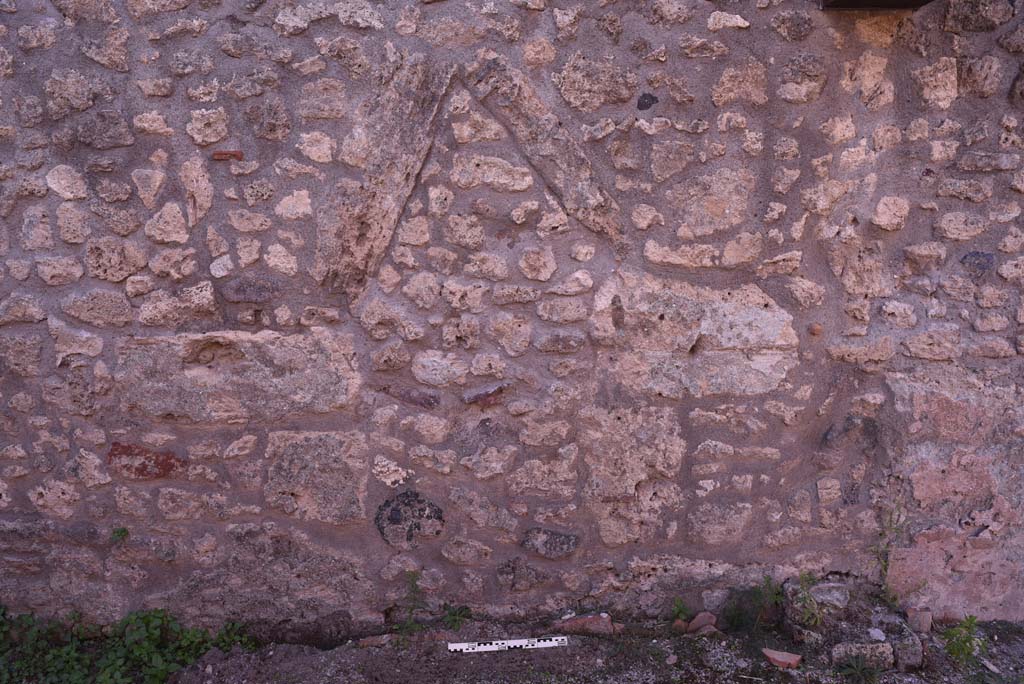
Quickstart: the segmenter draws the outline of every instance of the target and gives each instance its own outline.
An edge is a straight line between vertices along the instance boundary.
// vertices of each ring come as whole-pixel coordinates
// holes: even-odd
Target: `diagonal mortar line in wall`
[[[464,79],[464,74],[460,72],[458,78],[459,84],[469,92],[473,102],[486,111],[499,122],[500,126],[508,135],[517,154],[540,179],[545,189],[556,201],[560,209],[568,215],[572,215],[567,209],[560,192],[547,176],[544,171],[535,164],[534,160],[522,147],[519,140],[511,130],[505,121],[490,108],[483,100],[472,93],[472,89],[467,85]]]
[[[412,183],[402,202],[396,215],[396,221],[391,230],[391,237],[383,250],[384,254],[390,251],[391,242],[394,238],[394,230],[404,214],[409,203],[422,181],[421,175],[424,167],[431,155],[437,138],[436,124],[439,113],[443,111],[450,95],[455,78],[451,77],[447,79],[446,86],[438,98],[436,109],[428,125],[431,131],[427,145],[416,169]],[[452,76],[458,73],[453,67]]]
[[[357,298],[389,249],[396,227],[419,181],[419,177],[434,142],[434,129],[437,117],[449,93],[455,70],[455,64],[426,62],[423,54],[412,55],[398,70],[384,90],[360,106],[369,108],[366,117],[382,106],[385,112],[368,119],[370,131],[363,131],[372,145],[360,188],[338,199],[317,216],[317,251],[311,275],[318,281],[341,289],[353,299]],[[410,77],[405,68],[424,68],[423,83],[401,83],[399,79]],[[406,143],[413,145],[413,153],[402,156],[398,147]],[[414,127],[409,123],[418,125],[411,140],[406,140],[406,132]],[[404,177],[402,166],[389,163],[394,158],[404,160]],[[417,89],[425,88],[419,92],[429,99],[425,102],[417,96]],[[440,88],[430,89],[439,82],[444,83]],[[418,114],[417,118],[410,120],[411,114]]]
[[[475,102],[496,119],[509,134],[517,151],[560,203],[564,211],[595,233],[606,234],[620,257],[627,249],[618,220],[619,204],[590,177],[593,167],[577,140],[568,133],[559,117],[545,106],[540,114],[535,112],[523,113],[533,128],[540,130],[544,128],[542,119],[549,115],[557,123],[558,133],[549,135],[546,141],[540,141],[534,144],[546,142],[555,149],[548,155],[544,155],[533,149],[516,134],[516,127],[507,115],[498,112],[496,107],[489,106],[486,100],[496,90],[508,91],[525,99],[535,95],[524,74],[508,66],[503,57],[494,54],[481,63],[463,66],[458,78]],[[568,166],[555,156],[559,152],[576,164],[585,176],[577,190],[583,197],[576,199],[569,197],[571,188],[564,188],[543,171],[541,157],[550,156],[557,166]],[[491,76],[498,77],[498,71],[504,72],[504,83],[480,86]],[[472,75],[475,82],[471,87],[464,80]],[[508,97],[512,107],[512,96],[499,91],[498,95]],[[569,168],[557,168],[562,172],[568,172]],[[584,199],[587,204],[581,204],[577,199]]]

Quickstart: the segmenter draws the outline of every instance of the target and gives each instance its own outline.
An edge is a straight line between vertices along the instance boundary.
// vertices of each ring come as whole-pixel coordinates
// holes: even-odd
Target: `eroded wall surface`
[[[559,1],[0,0],[0,401],[0,601],[16,608],[110,620],[136,607],[168,607],[197,624],[242,619],[282,638],[333,638],[378,623],[408,594],[407,572],[417,572],[426,602],[468,604],[478,612],[509,618],[575,607],[659,613],[676,594],[715,609],[728,588],[808,571],[885,579],[906,606],[1024,620],[1020,380],[1022,136],[1019,67],[1024,31],[1007,0],[938,0],[918,12],[822,13],[807,2]]]

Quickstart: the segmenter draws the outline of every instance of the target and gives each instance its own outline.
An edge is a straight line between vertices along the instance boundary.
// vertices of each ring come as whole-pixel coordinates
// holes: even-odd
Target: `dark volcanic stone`
[[[771,20],[771,26],[786,40],[792,42],[801,41],[808,37],[813,29],[813,23],[810,13],[799,11],[788,10],[777,13]]]
[[[1010,102],[1018,108],[1024,106],[1024,70],[1021,70],[1016,76],[1011,86],[1009,97]]]
[[[440,537],[445,525],[442,511],[438,506],[426,499],[416,491],[410,490],[401,493],[381,504],[375,516],[375,524],[382,537],[389,545],[406,550],[417,547],[422,538]]]
[[[649,109],[659,102],[658,98],[652,94],[648,93],[642,93],[638,99],[637,104],[637,110],[644,111]]]
[[[1016,29],[1005,34],[999,39],[999,45],[1009,52],[1018,54],[1024,52],[1024,25],[1020,25]]]
[[[548,580],[547,574],[531,565],[520,556],[505,562],[497,567],[497,577],[499,584],[517,592],[528,591]]]
[[[1010,20],[1014,13],[1013,5],[1007,0],[949,0],[945,16],[944,30],[952,32],[970,31],[975,32],[990,31]]]
[[[981,278],[995,266],[995,258],[993,254],[979,251],[970,251],[961,258],[961,264],[971,277],[976,280]]]
[[[399,385],[384,385],[379,388],[380,391],[394,398],[405,402],[414,405],[429,409],[439,405],[441,398],[437,392]]]
[[[291,122],[288,111],[280,97],[275,96],[261,103],[252,105],[245,110],[245,120],[252,126],[255,137],[273,141],[281,141],[288,137],[291,130]]]
[[[534,341],[534,345],[539,351],[553,353],[575,353],[585,346],[586,342],[586,337],[581,333],[571,332],[559,332],[547,334],[539,337]]]
[[[465,391],[462,396],[462,401],[467,404],[482,403],[494,398],[499,395],[506,389],[512,386],[512,383],[507,381],[502,381],[491,383],[472,389]]]

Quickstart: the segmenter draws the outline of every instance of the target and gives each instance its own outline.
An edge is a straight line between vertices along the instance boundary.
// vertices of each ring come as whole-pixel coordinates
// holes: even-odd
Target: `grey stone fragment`
[[[119,112],[112,110],[103,110],[89,113],[79,124],[77,128],[77,139],[81,143],[99,150],[104,150],[123,147],[129,147],[135,143],[135,138],[126,119]]]
[[[522,547],[550,560],[561,559],[569,556],[578,548],[581,538],[575,534],[568,534],[538,527],[527,529],[521,543]]]
[[[905,672],[919,669],[923,664],[924,655],[922,642],[916,634],[908,631],[907,634],[893,643],[893,647],[896,665],[900,671]]]
[[[881,670],[891,669],[895,663],[893,647],[891,643],[866,643],[842,642],[833,646],[831,652],[833,665],[840,665],[861,658],[871,667]]]

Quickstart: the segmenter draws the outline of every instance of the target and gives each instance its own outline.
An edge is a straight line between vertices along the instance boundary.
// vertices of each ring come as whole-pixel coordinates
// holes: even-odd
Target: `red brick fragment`
[[[165,478],[184,470],[185,460],[171,451],[158,451],[139,445],[113,442],[107,456],[108,464],[113,472],[124,478],[141,480]]]
[[[762,652],[772,664],[781,669],[794,669],[799,666],[802,659],[801,655],[775,650],[763,647]]]
[[[610,616],[606,612],[601,614],[577,616],[558,621],[553,626],[554,631],[583,635],[611,635],[621,632],[623,628],[621,624],[613,622]]]
[[[688,624],[687,632],[691,633],[695,633],[702,628],[706,626],[716,626],[717,620],[715,615],[706,611],[702,611],[695,616]]]
[[[212,153],[213,160],[218,161],[233,160],[240,161],[244,161],[244,153],[240,150],[219,150]]]

